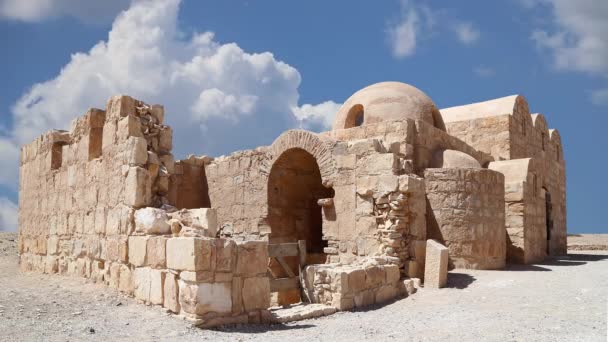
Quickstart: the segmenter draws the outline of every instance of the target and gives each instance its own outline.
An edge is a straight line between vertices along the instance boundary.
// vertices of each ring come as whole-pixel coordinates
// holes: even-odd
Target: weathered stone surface
[[[444,288],[447,282],[448,254],[448,248],[433,240],[427,240],[425,263],[425,271],[424,284],[425,288]]]
[[[136,231],[146,234],[167,234],[171,232],[170,230],[171,228],[168,222],[169,218],[166,212],[162,209],[152,208],[148,207],[135,211],[135,225]]]
[[[154,268],[158,269],[166,267],[166,244],[167,238],[163,236],[153,236],[148,239],[146,255],[146,264]]]
[[[247,242],[237,244],[238,256],[235,274],[247,276],[251,276],[261,274],[265,274],[267,271],[268,258],[267,243],[263,241],[245,241]]]
[[[258,309],[267,309],[270,305],[270,288],[269,279],[266,277],[254,277],[252,278],[246,278],[243,283],[242,295],[244,307],[246,311],[250,311]]]
[[[210,312],[219,313],[230,313],[232,309],[231,283],[207,283],[193,284],[179,281],[179,296],[181,309],[190,314],[203,315]]]
[[[147,248],[149,237],[147,236],[130,236],[128,242],[129,246],[128,251],[129,257],[129,261],[132,265],[137,266],[143,266],[147,264]]]
[[[210,240],[202,238],[190,237],[175,237],[167,240],[166,244],[167,266],[168,268],[176,270],[193,271],[204,271],[211,270],[211,264],[212,246]]]
[[[166,274],[163,291],[163,306],[169,310],[175,313],[180,313],[179,294],[179,287],[175,273],[168,272]]]

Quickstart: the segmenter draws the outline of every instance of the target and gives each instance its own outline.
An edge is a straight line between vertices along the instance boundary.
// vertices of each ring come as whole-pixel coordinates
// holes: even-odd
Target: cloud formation
[[[104,107],[106,99],[115,94],[128,94],[147,102],[165,104],[168,123],[174,127],[176,152],[178,156],[190,153],[206,153],[217,154],[268,143],[284,130],[298,126],[319,125],[329,127],[331,122],[323,116],[332,114],[327,105],[319,107],[311,105],[300,108],[298,102],[301,77],[296,69],[274,57],[271,52],[253,53],[244,52],[236,43],[223,44],[216,41],[212,32],[197,33],[186,40],[179,39],[177,29],[178,0],[134,1],[132,6],[116,18],[106,41],[99,42],[86,53],[76,53],[55,78],[35,85],[17,101],[13,108],[14,122],[12,141],[17,145],[31,141],[34,137],[51,128],[65,128],[73,118],[85,112],[89,106]]]
[[[414,0],[400,0],[400,15],[397,21],[389,21],[386,32],[388,41],[394,57],[400,59],[411,56],[415,53],[419,40],[429,35],[436,23],[436,14],[426,4],[420,4]]]
[[[131,6],[116,17],[106,40],[96,44],[87,52],[75,53],[55,78],[34,85],[12,106],[13,126],[8,133],[0,133],[0,161],[4,167],[0,173],[0,185],[16,191],[18,169],[19,147],[52,128],[68,128],[71,120],[85,113],[89,107],[105,108],[106,99],[117,94],[127,94],[152,104],[159,103],[165,106],[167,123],[174,128],[174,154],[180,158],[190,153],[218,155],[241,149],[268,144],[284,130],[297,127],[323,129],[331,126],[331,118],[338,105],[330,101],[317,105],[298,105],[301,75],[295,68],[277,59],[270,52],[252,53],[245,52],[235,43],[219,43],[212,32],[196,33],[186,39],[178,32],[177,23],[180,0],[135,0]],[[75,5],[74,1],[42,1],[42,5],[49,3],[59,6],[51,12],[28,12],[31,4],[1,0],[2,13],[20,13],[24,20],[36,20],[56,13],[69,4]],[[8,225],[15,221],[8,217],[15,205],[7,199],[2,199],[3,219]],[[80,10],[70,9],[79,13],[90,5],[84,5]]]
[[[9,231],[9,232],[17,230],[17,212],[18,208],[16,204],[4,197],[0,197],[0,231]]]
[[[555,65],[558,69],[584,72],[594,74],[608,75],[608,1],[602,0],[578,0],[574,1],[568,0],[528,0],[530,7],[533,3],[538,6],[544,6],[551,11],[552,19],[551,25],[535,30],[532,34],[532,38],[540,48],[548,50],[551,54]]]
[[[453,28],[459,41],[466,45],[471,45],[475,43],[479,40],[481,34],[479,30],[470,22],[457,22]]]
[[[0,16],[9,19],[27,22],[39,22],[50,18],[54,18],[62,16],[69,16],[74,17],[86,23],[96,23],[105,22],[112,19],[120,11],[129,7],[130,0],[105,0],[101,1],[79,0],[0,0]]]

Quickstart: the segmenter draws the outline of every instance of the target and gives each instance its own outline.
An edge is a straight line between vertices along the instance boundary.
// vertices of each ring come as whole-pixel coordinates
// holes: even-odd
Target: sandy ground
[[[568,236],[567,242],[569,250],[608,250],[608,234],[572,234]]]
[[[24,274],[18,272],[14,244],[15,235],[0,234],[0,341],[109,341],[135,340],[142,341],[197,341],[214,340],[240,341],[251,340],[278,341],[351,341],[367,340],[426,341],[606,341],[608,337],[607,325],[608,289],[608,251],[573,251],[566,257],[553,259],[541,264],[525,266],[512,266],[502,271],[480,271],[458,270],[450,272],[448,288],[437,290],[423,289],[411,297],[380,307],[365,311],[340,313],[327,317],[282,325],[238,326],[212,330],[198,329],[156,307],[147,307],[103,286],[88,283],[84,280],[54,275]]]

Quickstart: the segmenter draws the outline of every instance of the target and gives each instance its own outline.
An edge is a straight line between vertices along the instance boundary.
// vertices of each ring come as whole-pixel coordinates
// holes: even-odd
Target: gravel
[[[608,251],[572,251],[568,256],[553,259],[541,264],[522,266],[511,266],[501,271],[454,270],[449,273],[448,288],[437,290],[423,289],[411,297],[380,307],[375,307],[365,311],[337,313],[331,316],[281,325],[234,326],[211,330],[199,329],[155,306],[147,307],[104,286],[90,283],[82,279],[60,276],[18,272],[15,244],[15,235],[0,233],[0,341],[109,341],[131,340],[148,341],[224,341],[264,340],[269,341],[354,341],[362,340],[437,341],[607,341]]]

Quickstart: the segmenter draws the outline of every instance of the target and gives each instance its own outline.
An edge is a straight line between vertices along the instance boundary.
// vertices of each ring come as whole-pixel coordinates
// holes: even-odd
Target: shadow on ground
[[[446,287],[449,288],[462,289],[466,288],[476,280],[476,278],[475,277],[468,274],[463,273],[459,273],[449,272],[448,275],[447,283]]]
[[[504,271],[553,271],[549,268],[543,267],[544,266],[579,266],[587,264],[589,262],[596,262],[608,259],[608,255],[602,254],[569,253],[568,255],[550,257],[538,264],[509,264],[505,267]]]
[[[215,331],[227,333],[264,333],[272,331],[299,330],[317,327],[315,325],[309,324],[298,324],[298,322],[294,322],[290,324],[275,323],[277,324],[247,324],[231,325],[219,327],[211,329]]]

